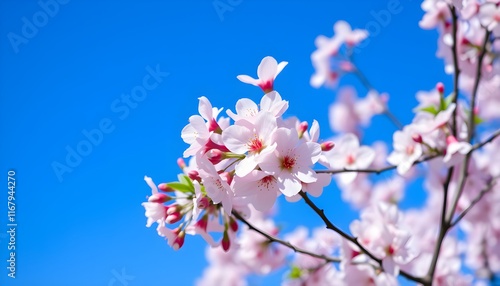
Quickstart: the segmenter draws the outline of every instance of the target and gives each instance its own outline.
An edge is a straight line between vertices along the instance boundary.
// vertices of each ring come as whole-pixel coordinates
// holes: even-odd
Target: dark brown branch
[[[452,98],[452,102],[456,104],[457,102],[459,90],[459,80],[460,70],[458,62],[457,41],[457,32],[458,28],[457,23],[458,18],[456,13],[456,9],[454,5],[450,5],[449,7],[452,17],[452,35],[453,39],[452,48],[452,52],[454,68],[454,81]],[[455,108],[453,112],[451,130],[452,128],[452,133],[456,138],[456,120],[457,108]]]
[[[317,207],[307,195],[307,194],[301,191],[299,193],[309,207],[315,211],[318,216],[322,219],[328,229],[330,229],[336,232],[344,238],[349,241],[356,245],[360,250],[360,251],[368,256],[376,262],[381,266],[383,261],[376,257],[358,242],[357,238],[351,236],[343,231],[337,227],[328,219],[323,210]],[[424,281],[422,278],[416,277],[404,271],[400,271],[401,275],[408,279],[419,283],[423,283]]]
[[[257,232],[263,236],[268,239],[269,242],[275,242],[285,246],[289,248],[298,253],[305,254],[317,258],[325,260],[327,262],[341,262],[341,258],[332,257],[311,252],[298,247],[288,242],[275,237],[263,231],[256,227],[245,219],[240,214],[233,210],[232,213],[236,218],[248,226],[252,230]]]

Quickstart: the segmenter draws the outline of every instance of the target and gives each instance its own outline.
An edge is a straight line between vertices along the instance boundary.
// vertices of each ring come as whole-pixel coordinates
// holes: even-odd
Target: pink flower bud
[[[436,88],[439,93],[442,94],[444,93],[444,84],[442,82],[438,82],[436,85]]]
[[[180,206],[176,204],[171,204],[173,205],[168,206],[166,213],[168,215],[172,214],[176,212],[180,211],[181,207]]]
[[[180,249],[183,245],[184,243],[185,233],[184,231],[180,231],[177,236],[172,245],[172,247],[175,251],[176,250]]]
[[[207,157],[211,163],[215,165],[219,163],[223,160],[223,153],[221,150],[217,149],[212,149],[207,152]]]
[[[305,121],[303,122],[301,122],[298,127],[298,131],[297,129],[299,136],[299,138],[302,138],[303,134],[307,131],[308,127],[308,123]]]
[[[233,232],[237,232],[238,228],[238,224],[236,220],[232,217],[230,217],[229,225],[231,229]]]
[[[174,212],[174,213],[167,215],[166,219],[165,220],[166,223],[171,224],[175,223],[181,220],[182,218],[182,214],[179,212]]]
[[[174,188],[173,190],[172,188],[167,185],[169,184],[163,183],[162,183],[158,185],[158,189],[164,192],[174,192]]]
[[[166,195],[167,194],[160,193],[156,193],[149,197],[148,200],[150,202],[160,203],[164,203],[172,199],[172,198]]]
[[[331,150],[333,149],[335,145],[333,141],[326,141],[321,144],[321,147],[322,151],[326,152]]]
[[[230,246],[230,239],[227,232],[228,231],[224,231],[223,238],[221,244],[224,251],[227,252],[229,250]]]
[[[199,172],[195,170],[192,170],[188,172],[188,176],[192,181],[196,181],[200,182],[201,181],[201,177],[199,176]]]
[[[209,206],[210,202],[210,199],[208,197],[204,196],[203,197],[202,196],[198,202],[198,208],[201,209],[205,209]]]
[[[183,158],[178,158],[177,161],[177,163],[180,169],[183,170],[186,166],[185,162],[184,162]]]
[[[416,133],[412,135],[412,138],[414,142],[418,143],[422,143],[423,141],[422,136],[420,134]]]

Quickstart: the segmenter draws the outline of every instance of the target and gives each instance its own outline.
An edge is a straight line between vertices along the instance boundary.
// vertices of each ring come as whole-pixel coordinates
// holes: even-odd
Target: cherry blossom
[[[277,76],[289,62],[284,61],[279,63],[272,57],[268,56],[264,57],[258,67],[257,71],[258,79],[255,79],[247,75],[238,75],[237,78],[242,82],[258,86],[266,93],[274,90],[274,81]]]
[[[321,153],[321,148],[319,144],[314,142],[300,142],[296,129],[277,128],[272,139],[278,144],[273,153],[266,154],[259,165],[262,170],[271,174],[278,178],[278,189],[286,196],[292,196],[297,194],[302,188],[302,182],[307,183],[315,182],[317,179],[316,173],[310,167],[317,162]]]
[[[374,151],[369,146],[360,146],[358,138],[353,134],[349,133],[336,140],[336,147],[326,155],[331,169],[339,169],[354,170],[367,168],[373,161],[375,157]],[[337,176],[342,184],[350,184],[356,177],[358,172],[346,172]]]
[[[412,125],[404,127],[403,131],[396,131],[393,136],[393,142],[394,149],[387,159],[388,162],[393,165],[397,165],[397,169],[398,173],[402,175],[409,171],[415,161],[416,161],[423,155],[423,150],[421,144],[414,140],[414,128]]]
[[[252,124],[242,120],[237,124],[231,126],[224,130],[222,137],[225,146],[231,151],[237,154],[247,154],[244,159],[237,163],[236,168],[236,176],[243,177],[254,170],[257,165],[262,162],[266,155],[274,151],[276,147],[276,143],[272,141],[273,133],[277,129],[276,118],[269,112],[260,112],[254,124]]]

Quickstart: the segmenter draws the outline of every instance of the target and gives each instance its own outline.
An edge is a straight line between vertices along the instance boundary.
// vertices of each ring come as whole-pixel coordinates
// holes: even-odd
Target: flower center
[[[252,138],[248,144],[248,148],[249,152],[254,153],[260,153],[262,150],[264,146],[262,142],[259,137],[254,137],[253,140]]]
[[[410,145],[406,147],[406,151],[407,155],[411,155],[413,154],[415,149],[414,145]]]
[[[286,155],[288,156],[283,157],[281,161],[281,165],[282,169],[284,169],[291,170],[294,166],[296,162],[296,159],[293,157]]]
[[[346,161],[347,165],[351,165],[355,163],[356,160],[354,155],[353,154],[349,154],[346,158]]]
[[[263,178],[259,181],[258,186],[259,191],[265,190],[269,190],[270,189],[270,185],[276,180],[273,175],[269,175]]]

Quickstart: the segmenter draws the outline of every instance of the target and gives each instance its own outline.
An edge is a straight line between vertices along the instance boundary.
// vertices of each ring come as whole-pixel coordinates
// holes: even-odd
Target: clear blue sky
[[[257,65],[265,55],[290,62],[277,79],[276,88],[291,105],[286,115],[295,115],[310,122],[316,118],[321,125],[323,138],[333,135],[328,126],[327,110],[335,95],[331,90],[313,88],[308,84],[313,71],[309,56],[315,50],[314,39],[320,34],[332,36],[332,25],[338,20],[346,20],[355,28],[369,27],[373,34],[356,58],[361,68],[379,90],[391,94],[390,108],[405,123],[410,122],[409,112],[416,103],[415,91],[432,89],[437,81],[451,82],[435,55],[437,32],[419,30],[418,23],[422,15],[419,1],[315,1],[219,0],[233,7],[219,16],[211,0],[195,1],[52,1],[2,0],[0,6],[0,167],[0,180],[6,184],[0,193],[0,220],[4,229],[0,232],[0,285],[191,285],[201,274],[206,263],[204,256],[205,243],[198,237],[188,237],[183,248],[178,253],[170,249],[153,228],[147,229],[142,204],[150,190],[142,178],[149,175],[158,183],[174,180],[178,171],[176,160],[187,146],[179,136],[189,116],[197,112],[197,97],[207,96],[215,106],[233,109],[237,99],[245,96],[259,101],[261,94],[257,88],[238,82],[237,74],[256,75]],[[16,279],[7,278],[7,172],[10,168],[16,170],[16,251]],[[279,222],[288,232],[299,224],[319,226],[320,222],[301,202],[289,206],[281,201]],[[317,201],[344,230],[356,215],[348,206],[339,203],[339,192],[330,187],[324,199]],[[366,141],[392,138],[394,127],[383,117],[373,121],[377,128],[367,132]],[[376,12],[387,9],[388,5],[399,5],[401,12],[392,15],[389,21],[376,22]],[[124,95],[140,89],[147,91],[139,101],[128,102]],[[122,271],[135,278],[124,284],[115,277]],[[65,158],[78,147],[86,154],[80,158]],[[86,143],[88,132],[95,135],[94,143]],[[409,205],[416,197],[407,195],[404,204]],[[267,280],[255,279],[255,285],[265,285]],[[55,172],[54,167],[63,165],[68,167]],[[342,83],[357,83],[351,77]],[[364,96],[365,90],[358,85],[358,92]]]

